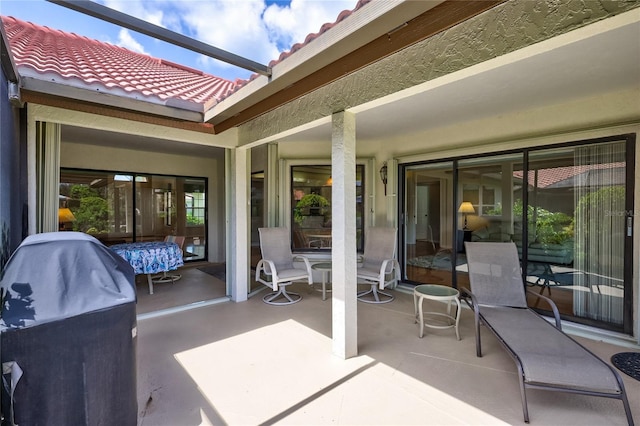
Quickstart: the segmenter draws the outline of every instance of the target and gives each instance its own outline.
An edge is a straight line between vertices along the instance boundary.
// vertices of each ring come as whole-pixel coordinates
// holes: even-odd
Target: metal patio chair
[[[296,281],[306,281],[309,285],[313,284],[311,267],[307,257],[299,255],[293,255],[291,251],[289,229],[282,227],[273,228],[259,228],[260,243],[262,258],[257,264],[255,277],[257,281],[275,290],[262,298],[265,303],[273,305],[287,305],[295,303],[302,299],[301,294],[287,292],[286,287]],[[294,268],[295,259],[301,260],[304,268]]]
[[[357,296],[358,300],[367,303],[387,303],[393,301],[395,296],[382,290],[388,287],[394,288],[400,280],[400,270],[399,265],[395,257],[397,242],[397,228],[372,227],[367,230],[364,253],[362,258],[362,262],[357,269],[357,278],[365,281],[372,287],[368,290],[359,292]],[[370,295],[370,297],[364,297]]]

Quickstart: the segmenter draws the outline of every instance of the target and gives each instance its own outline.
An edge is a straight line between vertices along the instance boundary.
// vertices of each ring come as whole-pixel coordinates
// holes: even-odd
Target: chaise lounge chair
[[[474,311],[477,356],[481,358],[480,324],[492,331],[516,363],[519,378],[524,421],[528,423],[529,419],[525,390],[529,388],[567,392],[613,398],[622,400],[629,426],[634,424],[622,378],[612,367],[562,331],[559,312],[553,300],[534,292],[529,293],[546,301],[550,304],[555,317],[555,326],[527,306],[524,283],[515,243],[465,242],[471,289],[461,288],[463,298]]]

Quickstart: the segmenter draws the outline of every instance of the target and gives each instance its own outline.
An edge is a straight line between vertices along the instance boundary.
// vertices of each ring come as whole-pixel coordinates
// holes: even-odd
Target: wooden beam
[[[215,134],[214,127],[211,123],[199,123],[188,121],[173,119],[150,114],[146,114],[129,110],[111,107],[73,99],[44,94],[23,89],[21,93],[22,102],[31,102],[37,104],[67,109],[82,112],[144,123],[197,132],[211,134]]]

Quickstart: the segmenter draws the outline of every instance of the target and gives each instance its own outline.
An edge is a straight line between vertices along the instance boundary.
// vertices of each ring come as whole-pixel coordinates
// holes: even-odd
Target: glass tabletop
[[[312,269],[319,270],[331,270],[332,268],[332,263],[330,262],[321,262],[312,265]]]
[[[428,296],[444,297],[451,296],[459,296],[459,291],[453,288],[441,285],[429,284],[423,284],[415,287],[414,291]]]

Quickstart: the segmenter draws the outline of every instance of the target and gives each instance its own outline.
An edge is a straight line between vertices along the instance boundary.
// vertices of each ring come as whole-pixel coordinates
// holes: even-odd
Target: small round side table
[[[331,289],[327,289],[327,284],[331,284],[330,276],[332,268],[332,262],[321,262],[311,265],[312,269],[317,270],[322,272],[322,297],[323,301],[326,300],[326,293],[331,291]]]
[[[455,328],[456,336],[460,341],[459,329],[458,328],[461,310],[459,298],[459,291],[453,288],[441,285],[427,284],[416,286],[414,290],[414,303],[416,322],[420,323],[419,337],[422,338],[424,334],[424,326],[437,329],[442,329]],[[423,312],[423,303],[424,299],[447,302],[447,313],[433,312]],[[424,318],[425,314],[432,316],[440,316],[445,318],[448,324],[444,325],[436,324],[432,322],[426,322]],[[455,316],[451,314],[451,307],[453,301],[457,306]]]

